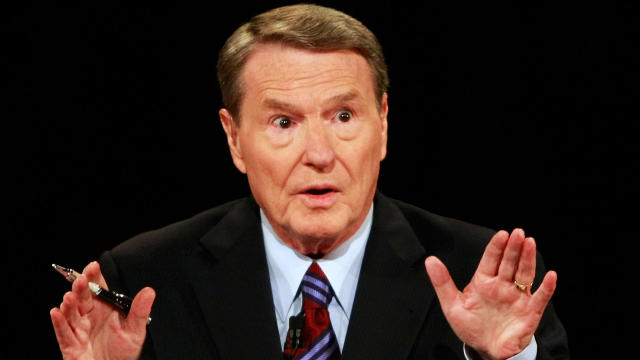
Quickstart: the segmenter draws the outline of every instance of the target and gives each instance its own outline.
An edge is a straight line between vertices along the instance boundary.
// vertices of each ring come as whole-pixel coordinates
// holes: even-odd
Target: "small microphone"
[[[302,331],[304,327],[305,314],[302,312],[296,316],[291,316],[289,319],[289,336],[291,344],[291,348],[292,348],[294,352],[298,348],[304,346],[302,338]]]

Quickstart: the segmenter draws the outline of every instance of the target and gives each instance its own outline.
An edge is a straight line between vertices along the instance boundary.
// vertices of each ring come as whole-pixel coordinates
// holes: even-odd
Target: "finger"
[[[516,273],[514,280],[521,284],[530,285],[533,281],[535,276],[536,260],[536,245],[535,240],[531,237],[527,237],[524,241]]]
[[[150,315],[152,306],[156,295],[155,291],[149,287],[144,287],[134,298],[129,313],[126,318],[125,327],[132,332],[140,334],[143,334],[146,329],[147,322]]]
[[[487,246],[478,266],[477,272],[490,276],[495,276],[498,272],[501,259],[509,238],[509,234],[507,231],[501,230],[494,235]]]
[[[85,275],[80,275],[74,282],[72,286],[72,292],[76,295],[78,303],[78,309],[81,316],[86,314],[92,310],[94,305],[92,296],[88,286],[88,281]]]
[[[439,259],[434,256],[430,256],[425,261],[426,270],[433,285],[444,312],[446,313],[448,308],[450,308],[457,297],[459,292],[455,284],[451,278],[446,267]]]
[[[72,347],[76,344],[76,339],[74,333],[60,309],[54,308],[50,311],[50,315],[56,338],[61,349]]]
[[[104,278],[101,273],[99,264],[97,261],[93,261],[84,268],[83,273],[87,278],[88,281],[93,282],[99,285],[108,291],[108,287]]]
[[[72,292],[66,292],[63,298],[63,301],[60,307],[60,311],[64,316],[66,318],[67,322],[72,329],[76,327],[80,320],[80,314],[78,308],[78,303],[76,294]]]
[[[521,229],[515,229],[511,234],[511,235],[506,246],[502,260],[499,266],[498,276],[502,279],[511,282],[514,280],[515,272],[520,256],[524,239],[524,231]]]
[[[555,290],[557,283],[557,273],[553,271],[549,271],[545,276],[540,286],[532,296],[532,303],[533,309],[537,314],[541,316],[550,300]]]

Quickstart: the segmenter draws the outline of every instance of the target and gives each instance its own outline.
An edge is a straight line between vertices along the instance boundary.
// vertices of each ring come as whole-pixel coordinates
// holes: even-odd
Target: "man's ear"
[[[228,144],[233,161],[237,169],[241,172],[246,174],[246,167],[243,158],[238,134],[239,126],[234,120],[230,112],[226,109],[222,108],[219,112],[220,120],[227,137]]]
[[[380,112],[379,114],[381,122],[381,127],[380,129],[381,133],[381,137],[380,162],[386,157],[387,150],[388,128],[387,115],[388,117],[388,96],[386,92],[382,96],[380,104]]]

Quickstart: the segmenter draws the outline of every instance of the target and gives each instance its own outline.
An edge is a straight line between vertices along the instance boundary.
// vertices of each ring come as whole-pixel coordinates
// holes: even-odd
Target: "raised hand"
[[[536,293],[531,294],[531,285],[535,276],[536,256],[536,245],[533,238],[525,238],[524,230],[516,229],[510,234],[504,230],[496,233],[488,244],[472,279],[462,292],[457,289],[445,265],[433,255],[425,260],[426,269],[436,292],[445,316],[457,336],[468,346],[474,349],[483,359],[505,359],[521,352],[530,342],[538,325],[542,315],[556,287],[557,277],[556,272],[548,271]]]
[[[154,290],[150,288],[144,288],[135,297],[132,303],[129,314],[126,318],[112,306],[94,297],[87,286],[89,281],[96,283],[104,288],[108,289],[97,262],[92,262],[84,268],[83,275],[75,280],[72,286],[72,290],[66,293],[59,308],[53,308],[50,313],[57,340],[64,359],[68,360],[111,359],[135,359],[139,357],[146,334],[146,325],[155,296]]]

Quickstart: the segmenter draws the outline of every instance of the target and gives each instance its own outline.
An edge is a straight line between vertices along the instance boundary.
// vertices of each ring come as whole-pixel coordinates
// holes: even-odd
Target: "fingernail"
[[[437,259],[435,256],[430,256],[426,258],[425,263],[430,263],[432,264],[437,263],[438,260]]]

